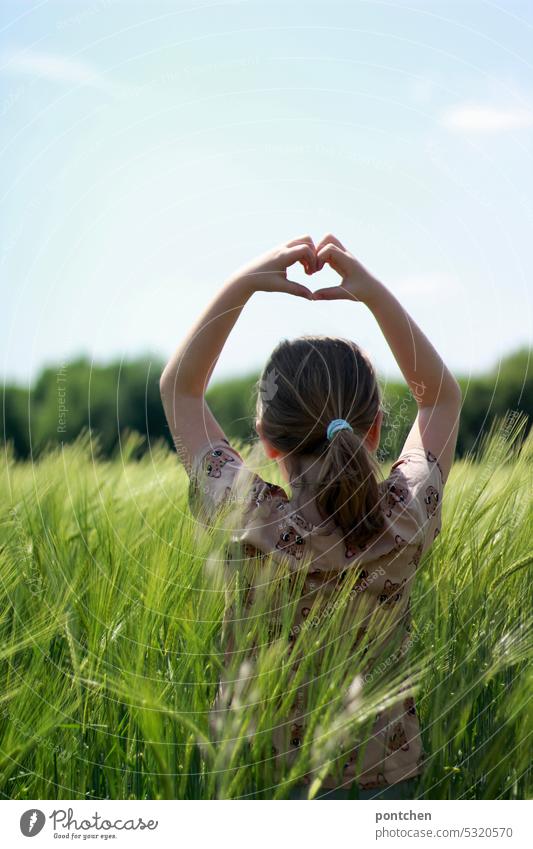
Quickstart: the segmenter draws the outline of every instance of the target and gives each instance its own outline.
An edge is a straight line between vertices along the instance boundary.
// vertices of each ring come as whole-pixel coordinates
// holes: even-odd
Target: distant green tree
[[[159,358],[146,357],[99,366],[82,357],[60,366],[49,366],[42,371],[30,390],[14,385],[5,387],[3,395],[3,422],[4,440],[12,442],[17,457],[38,456],[46,447],[73,441],[82,430],[89,429],[97,438],[98,449],[106,457],[119,450],[122,433],[134,431],[144,436],[144,445],[137,448],[137,453],[147,450],[151,441],[163,439],[172,445],[160,398],[159,379],[163,365]],[[459,456],[478,448],[481,436],[486,433],[495,418],[510,409],[524,411],[532,421],[533,413],[533,379],[530,350],[523,349],[505,358],[489,374],[460,379],[463,392],[463,404],[457,450]],[[247,441],[255,437],[255,407],[258,373],[214,383],[207,393],[208,402],[230,438]],[[415,417],[416,406],[405,385],[397,382],[383,381],[384,423],[379,457],[384,461],[394,459]]]
[[[225,430],[233,437],[247,442],[255,436],[255,420],[256,386],[259,376],[258,374],[252,374],[247,376],[225,381],[214,385],[207,393],[207,401],[216,418],[223,423]]]
[[[28,407],[29,403],[29,393],[26,389],[13,385],[9,385],[4,388],[3,397],[3,417],[4,440],[8,440],[12,443],[16,457],[28,457],[30,453],[31,436],[30,438]]]
[[[133,430],[152,440],[164,438],[170,441],[159,392],[159,378],[162,368],[162,362],[147,358],[102,366],[91,363],[88,359],[80,358],[61,366],[47,367],[40,374],[31,391],[27,392],[12,386],[6,388],[4,399],[6,411],[4,422],[4,438],[13,442],[17,456],[26,457],[31,453],[35,456],[46,448],[73,441],[82,430],[89,429],[98,439],[98,450],[108,457],[118,448],[121,433]]]
[[[463,396],[463,401],[457,450],[460,456],[478,449],[482,435],[486,433],[495,418],[504,415],[507,410],[517,410],[527,414],[530,428],[533,415],[533,371],[530,350],[522,349],[501,360],[499,364],[486,375],[460,379]]]

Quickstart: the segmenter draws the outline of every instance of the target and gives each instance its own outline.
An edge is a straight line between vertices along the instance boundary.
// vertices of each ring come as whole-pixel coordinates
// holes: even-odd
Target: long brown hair
[[[363,441],[380,410],[380,392],[374,369],[364,352],[352,341],[340,338],[317,336],[307,336],[291,340],[284,340],[274,350],[264,369],[258,385],[257,413],[262,435],[273,447],[287,456],[292,471],[298,471],[300,457],[313,458],[313,488],[317,508],[324,519],[333,518],[346,537],[363,544],[383,527],[383,522],[378,485],[377,465]],[[346,419],[354,430],[342,429],[327,440],[327,426],[335,418]]]

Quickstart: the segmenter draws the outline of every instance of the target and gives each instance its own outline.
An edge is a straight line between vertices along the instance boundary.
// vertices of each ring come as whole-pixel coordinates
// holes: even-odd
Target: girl
[[[248,299],[257,291],[281,292],[319,302],[342,299],[362,303],[373,312],[419,408],[404,446],[387,480],[379,483],[373,456],[379,445],[382,416],[378,386],[372,364],[354,342],[339,338],[307,337],[279,343],[265,367],[258,397],[256,429],[267,457],[276,460],[292,495],[253,474],[248,495],[242,501],[242,531],[239,536],[246,553],[266,553],[294,568],[304,562],[307,572],[295,623],[298,627],[309,613],[309,599],[318,586],[322,593],[333,592],[331,576],[343,574],[349,565],[361,569],[361,593],[355,593],[349,602],[356,606],[362,598],[405,638],[409,625],[409,595],[419,560],[439,532],[443,489],[454,456],[461,399],[459,386],[426,337],[388,289],[368,272],[334,236],[328,235],[315,247],[310,236],[301,237],[274,250],[237,272],[224,286],[166,366],[160,384],[164,409],[176,447],[208,515],[220,507],[232,493],[243,464],[205,402],[205,389],[228,336]],[[342,787],[348,787],[356,780],[363,796],[387,794],[399,799],[421,770],[422,750],[414,700],[411,696],[380,712],[361,762],[354,754],[344,765]],[[310,276],[328,263],[341,277],[341,284],[312,293],[307,287],[288,279],[286,270],[299,261]],[[289,734],[287,748],[299,745],[305,723],[302,718],[290,727],[297,728],[296,739]]]

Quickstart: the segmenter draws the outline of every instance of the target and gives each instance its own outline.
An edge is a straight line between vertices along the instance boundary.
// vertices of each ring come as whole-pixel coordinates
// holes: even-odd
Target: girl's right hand
[[[321,241],[317,247],[317,271],[321,270],[326,263],[342,277],[341,285],[327,287],[314,291],[314,300],[328,300],[347,299],[365,302],[369,301],[381,285],[345,247],[334,235],[328,234]]]
[[[232,278],[232,282],[237,282],[244,287],[250,294],[256,291],[283,292],[308,299],[313,301],[313,294],[306,286],[288,279],[287,274],[288,269],[297,262],[301,263],[307,275],[313,274],[317,269],[317,261],[316,250],[312,239],[308,236],[303,236],[270,251],[239,270]]]

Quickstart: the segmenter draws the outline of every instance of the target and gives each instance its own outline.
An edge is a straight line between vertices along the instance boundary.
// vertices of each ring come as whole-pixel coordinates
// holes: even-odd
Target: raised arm
[[[226,341],[244,306],[255,291],[278,291],[312,299],[312,294],[306,287],[287,279],[287,269],[296,262],[302,263],[308,275],[316,271],[316,252],[310,237],[301,237],[272,251],[240,270],[227,281],[187,335],[167,364],[160,378],[160,390],[165,413],[178,455],[189,471],[194,454],[208,442],[224,438],[223,431],[206,404],[204,396],[213,370]]]
[[[419,446],[437,456],[445,480],[453,462],[457,435],[462,394],[457,382],[425,335],[391,292],[365,269],[344,247],[335,237],[328,235],[317,246],[318,270],[327,262],[343,278],[340,286],[319,290],[314,294],[315,299],[339,299],[344,298],[363,302],[373,313],[381,329],[418,406],[418,414],[406,441],[404,448]]]

